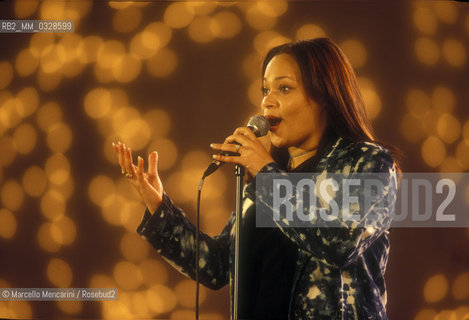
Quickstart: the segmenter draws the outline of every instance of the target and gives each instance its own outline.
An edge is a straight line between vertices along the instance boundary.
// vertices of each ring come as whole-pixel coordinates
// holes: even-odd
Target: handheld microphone
[[[264,117],[260,115],[250,117],[249,123],[248,121],[247,127],[252,130],[256,137],[260,137],[266,135],[270,129],[270,124],[268,120]],[[225,163],[217,160],[213,160],[204,173],[202,179],[203,179],[211,174]],[[231,152],[224,151],[219,154],[222,155],[227,156],[234,154]]]

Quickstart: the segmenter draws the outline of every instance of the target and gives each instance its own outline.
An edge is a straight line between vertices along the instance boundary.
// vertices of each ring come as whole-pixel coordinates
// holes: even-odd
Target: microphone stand
[[[239,261],[240,239],[240,233],[242,214],[242,202],[243,182],[243,178],[245,173],[245,169],[243,166],[235,164],[236,188],[236,194],[235,221],[236,225],[235,230],[235,254],[234,264],[235,262],[234,271],[234,280],[233,311],[233,320],[238,320],[238,315],[239,281]]]

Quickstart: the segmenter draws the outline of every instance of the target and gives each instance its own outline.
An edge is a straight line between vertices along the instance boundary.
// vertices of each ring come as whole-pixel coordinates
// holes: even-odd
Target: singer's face
[[[313,148],[318,144],[326,125],[326,120],[325,113],[319,105],[306,93],[303,83],[300,70],[294,58],[288,54],[279,54],[270,61],[266,68],[263,81],[263,94],[262,107],[264,110],[264,116],[271,122],[271,141],[274,146],[281,148],[289,148],[293,147],[307,150]]]

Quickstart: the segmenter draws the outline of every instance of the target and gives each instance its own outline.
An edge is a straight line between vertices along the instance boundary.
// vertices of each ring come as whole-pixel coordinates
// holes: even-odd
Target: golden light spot
[[[462,169],[459,163],[455,157],[446,157],[441,165],[440,164],[439,171],[442,172],[449,172],[447,173],[454,172],[461,172]]]
[[[139,288],[142,284],[143,277],[139,268],[134,264],[130,262],[126,261],[121,261],[116,264],[113,271],[113,275],[114,279],[119,287],[125,290],[134,290]]]
[[[133,56],[140,59],[147,59],[151,57],[156,53],[160,46],[158,36],[152,33],[143,31],[143,32],[137,34],[132,38],[130,46],[130,51]]]
[[[251,103],[255,106],[260,106],[263,98],[262,91],[261,92],[262,85],[262,81],[257,76],[256,80],[252,81],[252,82],[248,89],[248,96]]]
[[[426,302],[437,302],[443,299],[446,295],[448,291],[448,282],[446,278],[443,274],[436,274],[428,279],[425,284],[423,292],[424,296]]]
[[[406,97],[406,101],[407,109],[410,111],[411,115],[417,119],[421,119],[430,110],[431,104],[431,99],[424,91],[416,89],[411,89],[408,93]]]
[[[40,14],[41,19],[50,20],[57,20],[64,19],[66,3],[64,2],[49,1],[45,1],[41,3]]]
[[[67,62],[62,66],[61,71],[64,76],[70,78],[78,76],[84,69],[85,68],[85,64],[80,62],[79,60],[72,60],[74,61]]]
[[[439,86],[434,89],[431,96],[432,107],[439,112],[443,112],[452,113],[453,110],[456,103],[456,99],[454,93],[450,89],[446,87]]]
[[[465,47],[460,40],[454,39],[447,39],[443,42],[442,53],[443,56],[449,64],[455,67],[461,67],[465,64],[466,60],[466,56],[467,56]]]
[[[129,121],[135,120],[139,120],[140,118],[140,113],[137,109],[129,107],[123,107],[125,108],[121,108],[114,113],[112,120],[112,127],[115,132],[117,132],[123,128]],[[129,145],[128,141],[122,141],[122,142],[127,144],[128,145]]]
[[[97,205],[102,205],[104,201],[107,197],[115,192],[115,186],[113,180],[108,177],[103,175],[99,175],[92,180],[89,185],[88,190],[88,194],[91,200]]]
[[[435,134],[436,130],[436,128],[439,116],[439,113],[435,112],[426,112],[424,116],[421,123],[424,131],[428,136]]]
[[[94,74],[96,78],[99,82],[106,83],[108,83],[114,80],[114,75],[113,77],[112,69],[104,68],[97,64],[95,64],[94,67]]]
[[[39,64],[39,60],[35,57],[32,55],[31,50],[28,48],[19,52],[16,58],[15,63],[15,67],[17,72],[20,76],[25,77],[31,75],[37,68]]]
[[[227,222],[230,217],[227,213],[226,210],[222,209],[225,206],[221,206],[210,210],[205,209],[205,213],[203,217],[201,217],[201,229],[210,236],[214,236],[219,234],[224,226]]]
[[[436,43],[433,39],[424,37],[420,37],[420,38],[416,40],[414,48],[417,59],[424,64],[429,66],[433,66],[438,62],[440,54],[438,45]]]
[[[69,148],[72,142],[72,132],[70,128],[67,124],[63,123],[59,123],[54,125],[48,130],[47,135],[47,143],[49,147],[53,152],[57,153],[61,153],[66,152]]]
[[[217,3],[213,2],[190,2],[190,1],[185,3],[189,10],[195,14],[196,15],[207,15],[211,13],[216,9]]]
[[[42,130],[47,131],[54,125],[61,122],[62,118],[62,111],[60,106],[55,102],[48,102],[43,105],[38,111],[36,115],[37,117],[37,121],[38,125]]]
[[[124,45],[120,42],[116,40],[110,40],[102,43],[98,50],[97,55],[97,65],[102,68],[109,69],[113,67],[119,57],[120,57],[125,53],[125,49]]]
[[[109,1],[108,3],[110,7],[114,9],[121,10],[129,7],[133,5],[134,3],[131,1],[124,2],[120,1]]]
[[[64,301],[60,300],[56,302],[58,306],[61,311],[67,314],[77,314],[81,312],[83,307],[83,305],[82,301]]]
[[[181,166],[184,171],[188,171],[192,170],[199,171],[205,170],[205,169],[207,165],[211,160],[210,156],[205,152],[198,150],[194,150],[196,151],[191,151],[186,154],[182,160]]]
[[[110,277],[107,275],[97,274],[92,276],[89,282],[89,287],[92,288],[115,288],[116,284],[114,280]]]
[[[7,99],[3,104],[3,108],[2,109],[4,113],[4,118],[2,122],[4,122],[7,126],[11,128],[14,127],[19,124],[22,120],[25,114],[25,108],[21,100],[17,98],[11,98]]]
[[[178,171],[171,174],[168,178],[165,184],[165,190],[169,193],[173,195],[174,201],[179,202],[184,202],[193,201],[196,199],[196,195],[197,185],[201,176],[202,172],[196,174],[184,171],[184,172]],[[205,189],[204,194],[205,196]]]
[[[268,30],[274,27],[278,19],[274,16],[270,16],[262,11],[257,5],[254,5],[250,7],[246,13],[246,20],[247,22],[253,29],[258,30]]]
[[[449,2],[432,2],[435,14],[439,20],[445,23],[452,24],[456,22],[458,18],[458,9],[455,3]]]
[[[151,128],[152,136],[153,137],[159,138],[163,137],[167,135],[171,127],[171,118],[167,111],[161,109],[155,108],[145,113],[143,117],[147,122]],[[469,120],[468,123],[469,125]]]
[[[119,217],[120,223],[124,228],[130,232],[134,233],[137,228],[141,222],[142,215],[145,211],[145,207],[141,200],[137,201],[126,201],[123,206],[119,213]]]
[[[76,236],[76,226],[74,221],[68,217],[64,215],[63,215],[54,220],[53,224],[57,229],[58,233],[60,234],[59,237],[61,240],[60,242],[56,239],[59,243],[63,244],[68,245],[72,244],[75,240]]]
[[[422,157],[426,164],[433,168],[438,167],[442,163],[446,156],[446,148],[443,142],[438,138],[434,136],[430,136],[424,141],[422,145],[421,152]]]
[[[458,320],[457,315],[456,317],[456,312],[452,310],[445,310],[441,311],[436,315],[434,319],[441,320]]]
[[[41,70],[37,73],[37,79],[39,86],[39,88],[43,91],[48,92],[53,90],[57,88],[59,85],[62,79],[62,74],[57,72],[58,73],[46,73]]]
[[[464,300],[469,298],[469,272],[463,272],[457,276],[453,283],[452,290],[453,297],[457,300]]]
[[[372,120],[376,118],[380,114],[382,106],[380,97],[379,96],[375,90],[364,88],[363,90],[362,88],[362,93],[367,113],[368,118]]]
[[[0,61],[0,89],[3,89],[9,86],[13,78],[13,68],[10,62],[6,61],[2,61],[1,63]]]
[[[150,143],[147,149],[148,154],[154,151],[158,151],[158,170],[164,171],[169,169],[174,166],[177,160],[178,155],[178,151],[176,146],[171,140],[163,138],[154,140]]]
[[[74,183],[72,178],[70,177],[69,172],[62,172],[57,178],[63,179],[61,178],[65,176],[69,177],[63,182],[64,183],[53,185],[55,186],[51,186],[65,197],[65,199],[69,199],[73,193],[74,189]],[[55,182],[51,181],[52,185],[53,184]]]
[[[413,320],[434,320],[437,314],[435,310],[431,309],[423,309],[417,313]]]
[[[23,187],[26,193],[31,196],[37,197],[41,196],[44,192],[47,186],[47,178],[45,174],[44,170],[37,166],[32,166],[27,169],[23,175],[22,182]]]
[[[26,154],[32,151],[36,144],[37,136],[36,131],[32,125],[28,124],[24,124],[17,127],[14,131],[12,139],[16,149],[19,153]]]
[[[139,266],[143,276],[143,282],[149,286],[156,284],[163,284],[167,282],[168,278],[168,268],[160,262],[156,260],[152,259],[147,259],[142,261]]]
[[[74,61],[78,58],[80,43],[82,42],[82,38],[80,35],[74,34],[64,34],[58,43],[63,47],[65,54],[65,61],[63,62],[69,62]]]
[[[36,33],[31,36],[30,41],[29,49],[30,49],[32,55],[37,58],[41,57],[44,50],[49,47],[53,46],[55,39],[55,34],[53,33]]]
[[[298,29],[296,33],[296,39],[298,40],[309,39],[313,39],[327,36],[325,32],[320,26],[312,24],[305,24]]]
[[[254,46],[257,52],[260,56],[264,57],[268,50],[274,47],[291,41],[289,39],[283,36],[274,31],[265,31],[260,33],[255,37],[254,42]]]
[[[132,261],[141,261],[147,257],[149,250],[148,243],[144,241],[138,234],[134,232],[135,233],[125,233],[121,240],[120,247],[122,253],[125,259]]]
[[[149,125],[143,120],[139,118],[135,119],[130,119],[124,123],[124,125],[116,130],[116,134],[133,150],[140,150],[145,147],[148,143],[151,136],[151,131]]]
[[[45,171],[48,178],[51,183],[55,185],[62,185],[69,179],[70,175],[70,164],[68,160],[64,155],[60,153],[56,153],[50,157],[46,162],[45,167]]]
[[[103,218],[109,223],[113,225],[121,225],[121,220],[120,213],[125,204],[128,202],[125,198],[119,195],[110,195],[105,198],[102,203],[102,210]]]
[[[177,299],[173,291],[169,288],[165,286],[157,284],[152,286],[147,290],[145,295],[147,304],[150,310],[158,314],[161,313],[165,313],[169,312],[174,309],[177,303]]]
[[[462,131],[462,135],[465,140],[469,143],[469,120],[467,120],[464,125]]]
[[[113,76],[118,82],[125,83],[135,80],[140,73],[141,68],[141,64],[140,60],[129,54],[126,54],[119,57],[116,61],[113,67]]]
[[[8,301],[8,303],[6,309],[9,315],[8,318],[23,319],[32,319],[33,315],[31,307],[29,303],[25,301]],[[1,304],[0,306],[0,312],[1,310]]]
[[[288,2],[284,0],[280,0],[278,1],[257,1],[255,4],[259,11],[263,12],[266,15],[272,17],[277,17],[283,14],[287,11],[288,7]]]
[[[40,58],[40,65],[43,72],[48,73],[53,73],[58,71],[66,61],[66,53],[65,48],[61,45],[50,45],[44,49]]]
[[[1,153],[0,161],[0,165],[4,166],[5,167],[12,163],[16,156],[16,151],[15,146],[12,139],[11,138],[7,136],[2,136],[4,137],[0,137],[0,155]]]
[[[103,39],[98,36],[92,35],[81,39],[81,40],[78,46],[78,58],[80,62],[84,63],[88,63],[95,62],[97,58],[97,54],[99,49],[103,42]]]
[[[367,58],[367,52],[365,47],[359,40],[350,39],[342,42],[340,47],[348,58],[353,67],[357,68],[365,65]]]
[[[38,106],[39,102],[39,96],[37,91],[36,88],[32,87],[27,87],[22,89],[22,90],[18,92],[17,97],[23,106],[24,114],[25,117],[30,115],[34,113],[36,110]]]
[[[146,303],[145,298],[145,291],[140,291],[136,292],[132,292],[131,295],[131,308],[133,311],[133,313],[136,317],[141,318],[148,318],[149,316],[149,309]]]
[[[183,28],[189,25],[192,21],[194,17],[194,13],[185,3],[181,2],[174,2],[168,5],[164,13],[163,19],[165,24],[172,28],[178,29]]]
[[[212,25],[212,18],[205,16],[201,16],[195,18],[189,26],[188,31],[189,37],[194,41],[200,43],[206,43],[214,40],[217,33],[219,32],[217,28],[213,29],[218,25]]]
[[[112,98],[110,93],[107,89],[101,88],[97,88],[92,90],[85,96],[84,105],[84,109],[88,116],[94,119],[101,118],[107,115],[111,109]]]
[[[65,214],[65,210],[66,204],[65,197],[60,193],[55,190],[51,189],[46,192],[42,197],[40,203],[40,207],[42,212],[44,216],[50,220],[56,220],[61,216]]]
[[[89,13],[93,6],[93,4],[92,0],[83,0],[79,1],[69,2],[67,4],[67,8],[69,12],[70,15],[76,14],[75,19],[79,20],[81,18]]]
[[[54,228],[52,223],[43,223],[39,228],[37,238],[38,236],[38,243],[41,248],[46,251],[51,252],[55,252],[59,251],[62,245],[54,240],[52,236],[53,231],[51,230]]]
[[[134,31],[140,24],[142,16],[140,10],[134,7],[128,7],[121,10],[117,11],[114,15],[112,22],[114,30],[121,33],[128,33]]]
[[[24,193],[19,183],[13,180],[9,180],[2,185],[1,194],[1,198],[4,208],[14,211],[17,211],[22,205],[24,201]]]
[[[150,75],[155,77],[160,78],[166,77],[173,73],[176,68],[178,64],[178,59],[176,54],[172,50],[164,48],[157,52],[154,56],[147,61],[147,69]]]
[[[455,310],[456,314],[456,319],[460,319],[467,320],[469,317],[469,306],[465,305],[466,306],[461,306],[459,307]]]
[[[195,307],[195,282],[188,280],[181,280],[175,287],[175,292],[178,302],[178,304],[184,307],[192,308]],[[206,300],[207,292],[204,287],[200,286],[199,289],[199,302],[202,303]]]
[[[433,11],[428,5],[417,5],[413,15],[413,20],[416,27],[420,32],[430,35],[434,35],[437,30],[438,26],[438,21]]]
[[[449,113],[443,113],[439,118],[437,124],[437,132],[440,137],[444,142],[448,143],[452,143],[456,141],[459,137],[461,132],[461,125],[459,121],[456,117]]]
[[[457,145],[456,152],[456,157],[461,167],[468,171],[469,167],[469,141],[465,140],[463,140]]]
[[[231,12],[227,11],[222,11],[214,15],[211,21],[210,25],[211,31],[216,37],[224,39],[228,39],[232,38],[237,35],[241,31],[242,25],[241,21],[237,15]]]
[[[159,42],[159,46],[162,47],[166,46],[168,44],[172,37],[172,29],[166,25],[160,22],[154,22],[148,25],[147,25],[143,31],[144,37],[144,43],[148,45],[148,39],[146,39],[147,34],[152,34],[158,37]]]
[[[32,15],[37,9],[39,4],[39,0],[31,0],[29,1],[15,1],[14,6],[14,11],[17,18],[22,19],[26,18]]]
[[[68,263],[62,259],[54,258],[48,263],[47,270],[47,275],[50,282],[57,287],[62,288],[66,288],[70,286],[72,282],[73,275],[72,270]]]
[[[0,237],[7,239],[9,239],[13,237],[16,232],[17,226],[16,218],[12,212],[6,209],[2,208],[1,210],[0,208]]]

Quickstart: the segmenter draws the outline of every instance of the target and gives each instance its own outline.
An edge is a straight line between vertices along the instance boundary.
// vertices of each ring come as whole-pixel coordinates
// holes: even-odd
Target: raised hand
[[[157,169],[158,155],[156,151],[149,154],[148,159],[148,172],[144,173],[144,162],[143,158],[139,157],[138,158],[137,166],[133,164],[131,149],[124,144],[120,142],[112,144],[118,158],[119,164],[121,168],[121,172],[126,176],[141,196],[147,207],[150,212],[154,213],[159,206],[161,204],[164,190],[160,179],[158,175]]]

